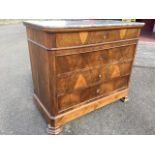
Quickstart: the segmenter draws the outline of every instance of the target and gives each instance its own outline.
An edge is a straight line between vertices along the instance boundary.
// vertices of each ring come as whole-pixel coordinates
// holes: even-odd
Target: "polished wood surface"
[[[123,77],[117,78],[107,82],[95,84],[90,86],[83,89],[72,91],[71,93],[69,92],[64,95],[62,95],[58,96],[58,101],[59,109],[58,109],[59,111],[66,110],[70,108],[72,108],[76,105],[86,102],[90,102],[90,100],[94,100],[100,97],[108,95],[114,92],[114,91],[118,91],[124,88],[127,88],[128,80],[128,75],[127,77]]]
[[[32,24],[25,23],[27,31],[27,35],[29,48],[34,88],[34,98],[38,107],[47,120],[48,126],[48,133],[54,134],[58,134],[61,130],[62,125],[72,120],[90,112],[120,99],[123,101],[127,101],[129,83],[138,39],[142,25],[125,26],[117,25],[117,27],[111,26],[95,27],[95,29],[85,28],[72,28],[71,32],[63,28],[56,29],[41,27],[39,27]]]
[[[138,31],[140,30],[132,28],[134,29],[129,29],[111,30],[97,31],[93,32],[87,31],[83,32],[69,33],[57,33],[56,36],[56,46],[60,48],[61,47],[79,46],[79,45],[100,43],[105,42],[115,41],[127,39],[136,38],[138,37]]]
[[[131,45],[129,46],[122,47],[118,47],[111,49],[109,49],[101,51],[93,51],[93,50],[90,52],[80,53],[78,52],[73,54],[62,56],[57,56],[56,59],[56,65],[57,71],[56,71],[58,75],[60,74],[77,71],[78,70],[89,68],[93,68],[95,66],[107,66],[111,64],[118,63],[126,62],[128,61],[132,61],[133,59],[134,54],[136,46],[135,45]]]

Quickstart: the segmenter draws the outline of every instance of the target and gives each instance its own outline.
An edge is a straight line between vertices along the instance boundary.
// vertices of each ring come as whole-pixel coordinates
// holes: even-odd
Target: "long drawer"
[[[78,70],[89,68],[96,66],[104,65],[121,62],[132,60],[134,56],[135,50],[136,45],[127,45],[129,46],[117,47],[115,48],[98,51],[87,52],[85,53],[80,53],[64,56],[56,56],[56,74],[58,75],[70,72],[74,72]]]
[[[67,74],[58,76],[56,82],[57,94],[62,94],[70,92],[76,90],[85,88],[90,86],[94,84],[94,83],[103,82],[110,80],[114,78],[125,76],[130,74],[131,69],[132,65],[132,61],[128,61],[130,62],[125,62],[121,63],[99,66],[91,68],[85,70],[81,70],[77,72]]]
[[[122,40],[134,38],[137,38],[139,34],[139,29],[135,28],[130,28],[132,29],[118,29],[112,30],[94,31],[87,31],[81,32],[63,33],[57,33],[56,36],[56,47],[60,48],[67,47],[77,46],[91,44],[107,42]]]
[[[127,88],[128,84],[128,80],[129,76],[124,76],[126,77],[121,77],[113,79],[107,82],[104,82],[100,84],[97,84],[93,86],[87,87],[87,88],[75,91],[72,92],[64,95],[60,95],[57,97],[57,101],[59,110],[59,112],[61,112],[65,110],[69,109],[80,104],[86,103],[95,99],[101,97],[108,95],[116,91]]]

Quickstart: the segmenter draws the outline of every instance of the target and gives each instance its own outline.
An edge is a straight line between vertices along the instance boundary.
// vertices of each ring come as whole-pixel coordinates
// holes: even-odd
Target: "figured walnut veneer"
[[[139,30],[134,28],[133,29],[129,29],[111,30],[98,31],[84,32],[74,32],[69,34],[67,33],[57,33],[56,36],[56,46],[59,47],[77,46],[81,45],[82,44],[90,44],[106,42],[114,41],[119,40],[129,39],[133,38],[137,38]],[[70,39],[71,38],[73,39]]]
[[[89,28],[75,27],[77,28],[50,28],[36,25],[32,23],[25,22],[27,33],[33,80],[34,88],[34,98],[36,103],[48,122],[48,133],[56,134],[61,131],[60,127],[66,123],[85,114],[118,100],[120,99],[127,101],[129,82],[133,63],[135,55],[138,38],[140,34],[140,29],[143,25],[131,25],[121,26],[121,24],[116,26],[108,26]]]

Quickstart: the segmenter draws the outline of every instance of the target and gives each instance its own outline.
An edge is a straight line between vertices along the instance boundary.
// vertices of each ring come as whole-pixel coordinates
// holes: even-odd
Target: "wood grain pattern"
[[[58,100],[59,108],[60,111],[65,110],[69,108],[71,108],[76,105],[81,104],[84,102],[92,100],[98,97],[108,95],[114,92],[115,91],[120,90],[124,88],[127,88],[128,80],[128,76],[126,77],[116,78],[110,81],[102,83],[97,84],[93,86],[88,87],[84,89],[79,90],[71,92],[72,93],[67,93],[67,95],[58,96]]]
[[[61,47],[80,46],[78,45],[85,44],[93,44],[97,43],[108,42],[112,41],[128,39],[133,38],[137,38],[138,36],[138,29],[122,29],[118,30],[109,30],[90,32],[83,32],[65,33],[57,33],[56,36],[56,47],[60,48]],[[83,37],[82,35],[83,33]]]
[[[111,103],[120,99],[126,99],[128,95],[128,90],[132,67],[136,51],[136,47],[139,35],[140,35],[140,26],[135,27],[135,26],[120,27],[98,28],[88,29],[84,28],[80,29],[70,29],[54,30],[42,28],[43,29],[27,24],[27,34],[29,49],[32,72],[32,75],[34,87],[34,98],[37,105],[47,121],[49,133],[56,134],[60,132],[62,125],[72,120],[88,113],[94,110]]]
[[[91,69],[86,69],[86,70],[73,73],[72,73],[65,75],[59,76],[57,79],[57,93],[60,94],[73,90],[84,88],[89,86],[90,85],[99,81],[106,81],[107,79],[107,67],[102,66],[98,66]]]
[[[98,66],[90,69],[82,70],[81,70],[78,72],[71,73],[58,76],[57,81],[57,94],[61,94],[69,92],[73,90],[82,89],[80,88],[85,88],[95,83],[107,81],[112,79],[113,78],[125,76],[130,74],[132,65],[132,61],[128,61],[130,62],[116,63],[118,64],[112,64],[104,66]]]
[[[88,36],[88,32],[79,32],[79,36],[82,44],[84,44],[86,41]]]
[[[50,34],[34,28],[32,27],[28,27],[26,28],[27,32],[27,35],[29,40],[33,40],[32,41],[37,43],[44,47],[49,48],[55,48],[56,46],[55,38],[55,34],[51,33]]]
[[[50,103],[51,103],[50,96],[49,84],[48,73],[49,75],[48,69],[49,71],[48,63],[44,63],[44,62],[48,62],[48,53],[44,52],[43,49],[39,48],[38,47],[34,45],[29,43],[29,48],[31,59],[31,64],[33,72],[33,76],[34,86],[34,91],[36,94],[45,105],[48,110],[51,110]]]
[[[131,45],[129,46],[121,47],[110,49],[109,49],[102,51],[97,51],[85,53],[78,53],[70,55],[56,57],[56,62],[57,74],[61,74],[74,71],[83,69],[84,68],[91,68],[95,66],[102,65],[104,66],[105,65],[109,63],[116,63],[126,61],[133,60],[133,58],[135,50],[135,45]]]

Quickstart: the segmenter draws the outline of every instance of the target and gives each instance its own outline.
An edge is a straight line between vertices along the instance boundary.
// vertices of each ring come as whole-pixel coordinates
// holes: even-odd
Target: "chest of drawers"
[[[47,120],[49,133],[54,134],[61,132],[63,125],[68,122],[88,113],[120,99],[123,101],[127,101],[129,82],[133,63],[135,55],[137,42],[143,23],[127,23],[118,21],[98,20],[59,20],[55,21],[29,21],[23,22],[26,26],[29,49],[34,89],[34,98],[40,110]]]

